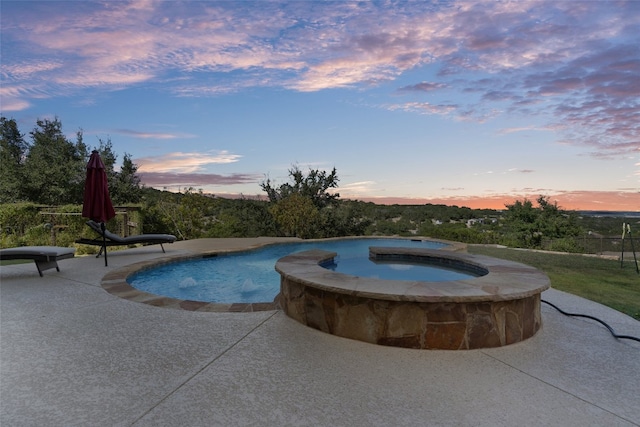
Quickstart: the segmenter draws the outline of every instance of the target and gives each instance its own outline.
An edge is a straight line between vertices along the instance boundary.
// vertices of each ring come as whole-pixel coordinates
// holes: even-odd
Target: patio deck
[[[517,344],[498,348],[460,351],[418,350],[379,346],[333,336],[302,325],[278,311],[239,313],[199,312],[147,305],[113,296],[101,287],[101,278],[110,271],[149,259],[252,246],[268,239],[206,239],[169,244],[165,255],[153,246],[109,253],[109,268],[92,256],[60,261],[60,272],[49,271],[41,278],[32,263],[0,267],[0,426],[232,426],[239,425],[290,426],[497,426],[584,425],[640,426],[640,342],[614,339],[602,325],[587,319],[565,317],[544,303],[542,307],[543,327],[534,337]],[[640,322],[601,305],[550,288],[541,297],[566,310],[597,316],[621,334],[640,336]]]

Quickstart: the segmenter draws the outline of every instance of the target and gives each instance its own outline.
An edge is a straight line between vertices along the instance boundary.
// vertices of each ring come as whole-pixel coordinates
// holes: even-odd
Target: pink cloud
[[[20,111],[25,110],[31,106],[31,103],[24,99],[18,98],[19,99],[4,97],[3,95],[2,102],[2,111],[5,112]]]
[[[170,153],[160,156],[155,156],[139,158],[134,159],[140,173],[152,173],[173,174],[178,173],[183,174],[185,173],[190,174],[202,171],[205,166],[212,164],[225,164],[237,162],[242,156],[225,151],[221,151],[216,153],[203,153],[191,152],[193,153],[177,152]]]
[[[201,173],[173,173],[151,172],[143,172],[139,173],[142,184],[152,188],[174,187],[178,186],[185,187],[211,186],[209,185],[222,186],[255,183],[261,179],[263,175],[251,174],[237,174],[225,175]]]

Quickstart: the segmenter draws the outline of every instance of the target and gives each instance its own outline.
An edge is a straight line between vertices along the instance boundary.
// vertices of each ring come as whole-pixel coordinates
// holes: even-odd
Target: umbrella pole
[[[101,222],[101,228],[103,240],[103,248],[105,263],[105,267],[108,266],[107,255],[106,242],[106,238],[105,234],[106,230],[106,226],[104,222]]]

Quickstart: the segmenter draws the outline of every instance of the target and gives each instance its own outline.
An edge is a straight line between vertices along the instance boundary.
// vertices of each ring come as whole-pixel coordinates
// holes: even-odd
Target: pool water
[[[279,258],[300,251],[314,249],[321,249],[339,253],[334,262],[323,266],[339,273],[383,279],[433,281],[458,280],[475,276],[466,273],[428,265],[398,263],[375,263],[368,258],[370,246],[410,247],[436,249],[447,245],[443,243],[429,241],[401,239],[379,239],[363,238],[313,242],[277,244],[250,251],[189,260],[166,264],[136,273],[128,278],[129,284],[139,290],[176,299],[207,302],[230,303],[245,303],[272,302],[278,293],[280,286],[280,276],[275,270],[275,264]]]

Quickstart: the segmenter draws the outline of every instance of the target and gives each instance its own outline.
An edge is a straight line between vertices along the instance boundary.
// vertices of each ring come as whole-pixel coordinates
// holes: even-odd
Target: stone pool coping
[[[182,241],[174,243],[173,247],[184,246],[191,254],[171,255],[131,264],[112,271],[106,274],[101,281],[101,286],[109,293],[120,298],[157,307],[203,312],[246,312],[279,310],[278,295],[273,302],[245,303],[223,303],[205,302],[179,299],[153,294],[136,289],[127,282],[127,278],[135,273],[170,263],[249,251],[276,244],[311,242],[315,240],[303,240],[296,238],[231,238],[227,239],[199,239],[191,241]],[[375,236],[348,236],[339,238],[321,239],[316,241],[323,241],[366,238],[375,239],[383,238],[413,240],[425,240],[448,245],[439,251],[461,251],[467,247],[461,243],[423,237]],[[221,241],[229,241],[229,247],[218,247]]]
[[[380,259],[386,255],[400,255],[405,261],[412,257],[414,262],[425,262],[455,267],[470,270],[486,274],[468,279],[437,282],[390,280],[353,276],[335,272],[322,267],[322,263],[332,260],[336,254],[332,252],[320,250],[313,250],[301,252],[281,258],[276,264],[276,270],[285,278],[292,278],[305,285],[324,290],[362,297],[394,301],[431,302],[460,302],[503,301],[524,298],[538,294],[550,287],[549,278],[538,269],[521,263],[480,255],[461,253],[453,254],[438,250],[406,248],[370,247],[370,254]]]

